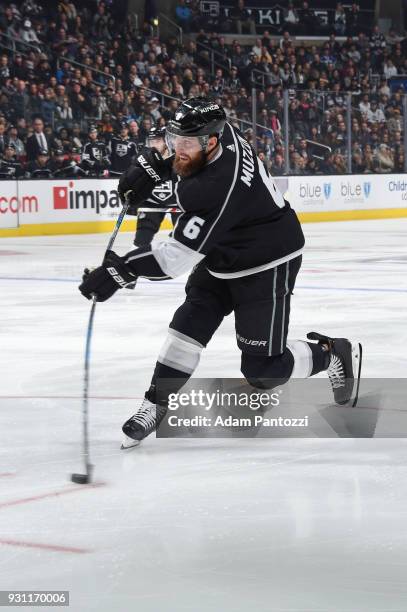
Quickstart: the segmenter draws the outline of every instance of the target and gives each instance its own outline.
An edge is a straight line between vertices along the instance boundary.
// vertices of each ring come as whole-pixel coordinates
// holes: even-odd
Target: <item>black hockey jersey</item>
[[[191,177],[177,180],[175,196],[178,207],[184,212],[179,217],[171,238],[152,247],[142,255],[141,249],[128,254],[125,260],[136,274],[150,278],[168,278],[184,273],[205,258],[206,267],[215,276],[222,278],[234,278],[249,275],[274,267],[299,255],[304,247],[304,237],[296,214],[279,191],[273,179],[248,143],[237,129],[227,123],[218,152],[206,166]]]
[[[130,166],[132,162],[132,158],[138,153],[137,145],[129,139],[124,139],[117,137],[113,137],[109,143],[111,164],[111,173],[118,174],[124,173]]]
[[[9,160],[5,159],[0,159],[0,180],[9,179],[15,179],[21,177],[23,173],[22,167],[21,163],[17,160],[13,159]]]
[[[94,141],[90,140],[84,145],[81,160],[81,165],[92,174],[98,174],[110,164],[110,160],[108,155],[107,146],[103,141],[99,140]]]
[[[49,159],[45,165],[41,165],[36,161],[31,162],[26,168],[26,172],[30,178],[35,179],[48,178],[52,178],[52,172],[51,163]]]

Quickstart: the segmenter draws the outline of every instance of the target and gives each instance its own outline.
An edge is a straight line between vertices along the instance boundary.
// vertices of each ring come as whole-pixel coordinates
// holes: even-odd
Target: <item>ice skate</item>
[[[327,369],[327,373],[331,383],[335,401],[338,404],[343,405],[349,403],[354,407],[357,403],[359,390],[362,359],[362,347],[360,343],[356,343],[352,344],[348,339],[342,338],[332,338],[315,332],[311,332],[306,335],[309,340],[314,340],[329,347],[330,357],[329,365]]]
[[[122,428],[124,435],[121,448],[126,449],[139,445],[141,441],[155,430],[164,417],[167,411],[166,407],[154,404],[147,399],[144,399],[140,408],[132,417],[125,422]]]

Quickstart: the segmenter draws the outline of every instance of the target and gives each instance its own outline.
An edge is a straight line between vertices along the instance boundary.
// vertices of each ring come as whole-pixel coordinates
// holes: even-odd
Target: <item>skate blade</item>
[[[124,434],[124,436],[122,440],[121,449],[122,450],[126,450],[135,447],[139,445],[141,441],[139,440],[135,440],[129,437]]]
[[[352,345],[352,360],[353,368],[355,383],[356,383],[355,394],[352,403],[352,407],[355,407],[357,404],[359,393],[360,382],[362,362],[362,347],[361,343],[357,343]]]

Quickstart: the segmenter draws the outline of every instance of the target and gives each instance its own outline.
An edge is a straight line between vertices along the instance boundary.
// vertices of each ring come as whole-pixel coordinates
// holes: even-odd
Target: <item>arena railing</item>
[[[175,22],[168,17],[167,15],[162,12],[159,13],[159,18],[175,30],[177,31],[177,38],[179,45],[183,45],[183,31],[181,27]],[[157,35],[159,38],[160,34],[160,28],[159,21],[158,19],[157,28]]]
[[[220,68],[224,70],[230,70],[232,65],[231,59],[227,57],[222,53],[210,47],[199,41],[195,41],[198,49],[202,48],[204,51],[208,53],[210,65],[211,74],[214,75],[215,73],[215,67]],[[200,54],[202,58],[205,55]],[[221,60],[215,58],[218,56]]]
[[[277,136],[284,145],[285,174],[327,173],[327,168],[338,174],[366,173],[407,172],[407,95],[397,92],[389,94],[370,93],[367,100],[357,93],[310,90],[285,90],[282,104],[276,109],[282,119],[281,134]],[[308,163],[311,158],[315,160],[315,164]],[[304,159],[309,161],[304,168]]]
[[[41,53],[41,47],[37,45],[32,44],[22,40],[18,37],[13,36],[4,32],[0,32],[0,47],[4,48],[10,51],[15,55],[17,52],[25,55],[24,51],[21,51],[21,47],[23,49],[33,50],[37,53]]]
[[[77,61],[64,56],[64,57],[58,56],[56,64],[58,69],[60,68],[61,62],[64,63],[66,62],[74,66],[78,66],[85,69],[90,71],[90,72],[102,75],[104,80],[107,82],[104,84],[99,81],[92,79],[91,82],[97,86],[103,87],[107,87],[109,84],[109,80],[115,86],[116,77],[113,75],[97,69],[91,66],[81,63]]]

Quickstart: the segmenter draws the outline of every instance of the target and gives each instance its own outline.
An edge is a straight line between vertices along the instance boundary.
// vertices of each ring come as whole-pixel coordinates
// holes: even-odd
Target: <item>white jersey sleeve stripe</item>
[[[221,209],[212,226],[207,233],[206,236],[198,249],[198,252],[203,248],[211,233],[214,228],[219,220],[225,209],[228,203],[236,183],[238,172],[240,159],[240,155],[239,146],[236,139],[234,132],[230,125],[227,122],[226,125],[230,130],[235,144],[236,152],[236,157],[234,173],[233,179],[225,200]]]

